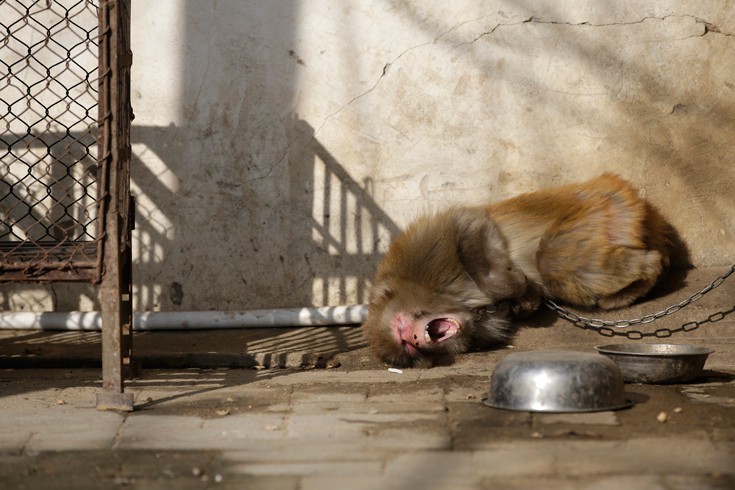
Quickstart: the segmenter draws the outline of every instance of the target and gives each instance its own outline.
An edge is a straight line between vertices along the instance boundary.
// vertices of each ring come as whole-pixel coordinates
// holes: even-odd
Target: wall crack
[[[294,141],[290,141],[287,145],[282,154],[276,161],[268,165],[266,169],[259,175],[254,176],[246,179],[245,181],[250,183],[251,182],[267,179],[278,166],[288,159],[289,154],[292,147],[295,143]]]
[[[697,19],[697,22],[705,25],[705,31],[704,35],[711,33],[718,34],[727,37],[731,37],[735,36],[735,34],[722,31],[720,27],[713,24],[705,21],[701,19]]]
[[[326,117],[315,131],[315,136],[319,133],[330,119],[334,117],[358,100],[367,95],[376,89],[385,76],[386,77],[392,65],[396,63],[399,59],[409,52],[416,49],[435,43],[436,39],[432,42],[428,42],[407,48],[392,60],[385,63],[382,69],[382,72],[376,81],[366,90],[352,98]]]
[[[468,44],[472,44],[484,37],[495,33],[499,28],[516,26],[526,24],[539,24],[597,28],[638,25],[652,20],[665,21],[671,18],[689,18],[694,19],[695,23],[704,25],[704,30],[703,34],[689,37],[701,37],[710,33],[714,33],[730,37],[735,34],[725,32],[718,26],[694,15],[676,15],[672,14],[659,17],[651,16],[646,16],[640,19],[626,22],[619,22],[601,23],[597,24],[586,21],[582,22],[569,22],[557,20],[547,20],[533,16],[518,22],[512,23],[499,23],[490,30],[479,34],[473,40],[458,44],[457,47]]]
[[[523,19],[517,22],[509,23],[500,23],[496,24],[493,28],[488,31],[485,31],[476,36],[475,38],[470,41],[466,41],[458,44],[454,46],[455,49],[459,47],[464,46],[469,44],[473,44],[484,37],[494,34],[498,29],[506,27],[512,27],[529,23],[534,21],[534,17],[528,17],[530,18]]]
[[[636,20],[620,22],[601,23],[597,24],[586,21],[582,22],[569,22],[558,20],[547,20],[533,16],[522,19],[516,22],[498,23],[489,30],[481,32],[472,39],[468,41],[461,42],[453,46],[454,49],[475,43],[484,37],[492,35],[501,28],[514,27],[527,24],[541,24],[579,27],[600,28],[620,26],[630,26],[642,24],[649,21],[665,21],[671,18],[691,18],[698,24],[702,24],[704,28],[703,33],[682,38],[687,39],[694,37],[702,37],[708,34],[716,34],[731,37],[735,34],[724,32],[719,26],[693,15],[672,14],[659,17],[655,16],[646,16]],[[388,74],[392,66],[408,53],[416,49],[435,44],[452,32],[466,24],[479,21],[490,16],[486,16],[461,22],[436,36],[433,41],[419,44],[406,49],[390,61],[384,63],[381,74],[369,88],[353,97],[327,116],[315,131],[315,135],[321,131],[328,121],[339,114],[352,104],[374,91]]]

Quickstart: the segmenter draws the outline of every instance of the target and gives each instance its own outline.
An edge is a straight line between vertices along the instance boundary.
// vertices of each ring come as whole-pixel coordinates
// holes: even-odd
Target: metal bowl
[[[610,359],[595,353],[555,350],[557,351],[537,351],[514,353],[508,355],[499,362],[492,374],[488,397],[484,403],[491,407],[511,410],[537,412],[589,412],[613,410],[629,407],[632,403],[625,398],[623,379],[619,369]]]
[[[614,361],[619,367],[625,382],[636,383],[666,384],[683,383],[694,379],[701,373],[707,357],[713,350],[704,347],[688,345],[668,344],[615,344],[611,345],[596,346],[596,350]]]

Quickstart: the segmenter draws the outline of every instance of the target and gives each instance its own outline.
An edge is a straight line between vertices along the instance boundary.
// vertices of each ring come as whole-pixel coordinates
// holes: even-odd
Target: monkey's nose
[[[415,351],[416,349],[420,349],[431,344],[430,338],[428,342],[424,332],[424,328],[419,327],[416,323],[416,327],[402,332],[401,341],[405,350],[409,349]]]

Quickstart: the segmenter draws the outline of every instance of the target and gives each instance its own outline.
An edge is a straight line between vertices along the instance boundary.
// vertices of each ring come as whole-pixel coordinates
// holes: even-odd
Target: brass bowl
[[[619,367],[625,382],[634,383],[665,384],[685,383],[694,379],[701,374],[707,357],[714,351],[704,347],[688,345],[670,344],[642,344],[616,344],[597,346],[596,350],[614,361]]]
[[[490,407],[510,410],[536,412],[589,412],[613,410],[629,407],[633,404],[625,398],[623,379],[619,369],[610,359],[596,353],[555,350],[512,353],[503,358],[494,369],[491,379],[488,397],[484,403]]]

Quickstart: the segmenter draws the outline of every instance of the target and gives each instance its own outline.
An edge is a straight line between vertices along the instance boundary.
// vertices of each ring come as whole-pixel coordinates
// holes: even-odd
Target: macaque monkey
[[[427,367],[471,348],[506,342],[516,333],[511,321],[529,314],[538,308],[543,297],[579,306],[612,309],[627,306],[650,290],[670,261],[673,230],[650,204],[641,199],[630,184],[614,175],[605,174],[591,181],[524,194],[508,200],[483,206],[456,207],[416,221],[394,240],[378,268],[363,333],[377,357],[393,365]]]

